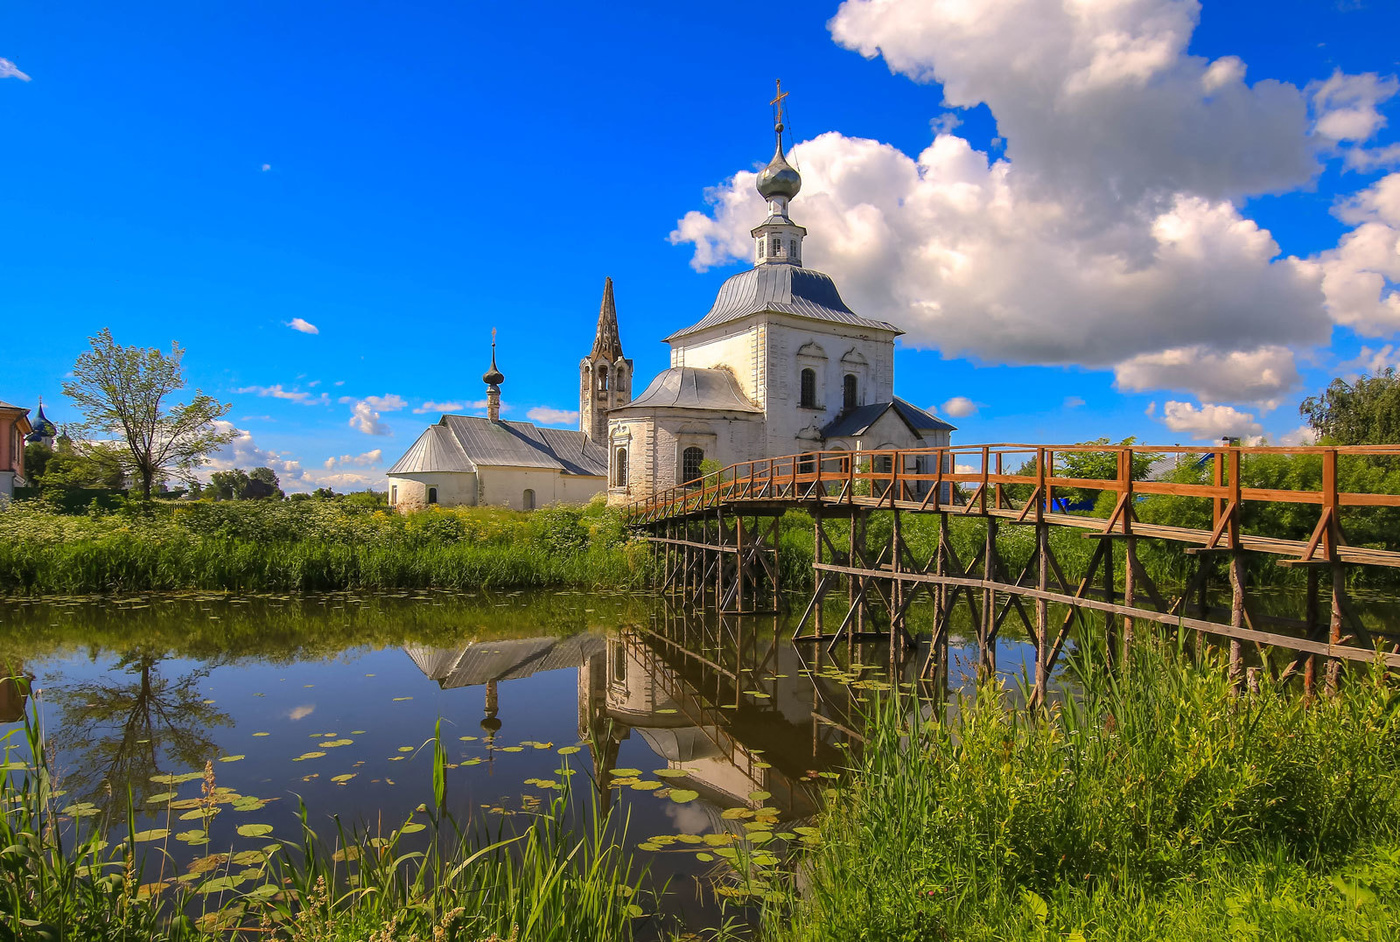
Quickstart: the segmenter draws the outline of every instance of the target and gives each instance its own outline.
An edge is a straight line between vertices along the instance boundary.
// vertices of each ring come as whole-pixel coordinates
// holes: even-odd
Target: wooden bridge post
[[[979,660],[979,673],[986,678],[994,677],[997,669],[997,658],[995,640],[997,621],[996,617],[995,592],[991,585],[998,577],[996,542],[998,527],[998,518],[989,515],[985,518],[986,528],[986,539],[984,551],[983,574],[984,587],[982,595],[983,604],[978,632]]]
[[[892,511],[892,532],[890,544],[892,583],[889,604],[890,634],[889,642],[892,647],[898,642],[902,648],[908,634],[905,628],[905,609],[904,602],[905,586],[900,576],[903,569],[903,558],[901,530],[901,512],[896,506]]]
[[[745,585],[748,573],[744,557],[744,519],[741,511],[736,517],[735,543],[736,557],[736,605],[737,611],[742,613],[745,609]]]
[[[1318,621],[1318,590],[1319,586],[1318,569],[1314,566],[1306,566],[1307,584],[1305,603],[1304,628],[1304,637],[1313,638]],[[1308,654],[1304,663],[1303,674],[1304,702],[1311,702],[1316,696],[1316,673],[1317,659],[1316,655]]]
[[[1131,608],[1136,606],[1136,571],[1140,565],[1137,555],[1137,541],[1132,525],[1134,518],[1133,472],[1133,450],[1127,447],[1120,457],[1120,479],[1125,499],[1123,519],[1125,557],[1123,603],[1125,607]],[[1133,616],[1125,615],[1122,620],[1121,661],[1125,669],[1130,662],[1130,653],[1133,643],[1136,625]]]
[[[1337,449],[1328,447],[1323,456],[1322,494],[1325,528],[1322,535],[1326,557],[1331,561],[1332,581],[1332,594],[1329,641],[1333,646],[1342,644],[1343,600],[1345,593],[1345,572],[1337,552],[1337,545],[1340,535],[1340,506],[1337,477]],[[1338,658],[1331,658],[1327,666],[1326,679],[1326,690],[1329,696],[1335,694],[1339,685],[1341,662]]]
[[[1229,452],[1229,469],[1230,517],[1227,528],[1230,551],[1231,626],[1238,629],[1244,627],[1245,617],[1245,562],[1240,548],[1239,529],[1241,490],[1241,455],[1238,447],[1232,447]],[[1232,681],[1239,685],[1243,677],[1243,647],[1238,637],[1230,640],[1229,671]]]
[[[1037,502],[1034,508],[1034,522],[1036,533],[1037,575],[1037,590],[1043,593],[1049,590],[1049,526],[1044,519],[1045,508],[1051,506],[1047,484],[1046,449],[1037,449]],[[1048,600],[1042,596],[1035,600],[1036,642],[1035,646],[1036,662],[1033,700],[1038,705],[1044,705],[1048,691],[1049,673],[1048,659],[1050,642],[1049,633]]]

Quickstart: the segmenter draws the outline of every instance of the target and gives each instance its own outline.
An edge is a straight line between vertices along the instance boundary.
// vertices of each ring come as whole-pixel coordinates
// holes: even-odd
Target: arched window
[[[853,374],[848,373],[844,376],[843,387],[843,409],[852,409],[856,407],[858,403],[858,382],[857,377]]]
[[[598,388],[600,392],[607,391],[609,378],[608,373],[608,369],[606,365],[601,365],[598,371]]]
[[[805,475],[812,474],[816,469],[815,458],[810,455],[805,455],[799,459],[799,466],[798,468],[799,474]]]
[[[528,510],[534,510],[536,505],[536,497],[534,489],[526,489],[523,493],[522,501],[523,509]]]
[[[615,450],[614,473],[614,485],[619,487],[626,486],[628,482],[628,457],[626,447],[620,447]]]
[[[690,482],[701,477],[701,465],[704,460],[704,451],[700,447],[692,446],[684,449],[682,456],[682,478],[683,482]]]
[[[431,505],[438,503],[438,492],[436,487],[429,487],[427,490],[427,503]]]
[[[805,408],[816,408],[816,377],[815,370],[808,368],[801,370],[800,379],[800,407]]]
[[[390,492],[390,498],[389,502],[391,506],[397,504],[398,500],[398,485],[391,485]]]

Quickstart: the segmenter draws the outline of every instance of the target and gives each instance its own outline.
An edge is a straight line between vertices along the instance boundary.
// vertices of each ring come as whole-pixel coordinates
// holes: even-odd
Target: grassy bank
[[[1400,697],[1383,683],[1358,676],[1339,697],[1305,706],[1295,697],[1268,689],[1243,700],[1232,693],[1222,664],[1191,664],[1176,654],[1138,653],[1126,678],[1083,676],[1082,694],[1036,716],[1009,709],[1006,695],[993,687],[960,704],[945,724],[913,711],[913,700],[886,700],[846,788],[821,819],[822,844],[779,889],[766,922],[772,942],[803,940],[1227,939],[1394,939],[1400,908]]]
[[[496,508],[439,508],[403,515],[336,502],[237,502],[159,503],[115,513],[63,514],[39,502],[18,502],[0,512],[0,593],[33,595],[185,590],[297,592],[361,589],[642,585],[647,581],[649,558],[643,546],[629,543],[617,516],[600,505],[579,508],[551,507],[527,514]]]
[[[594,808],[587,825],[571,826],[568,758],[561,757],[562,796],[540,811],[497,824],[464,829],[426,805],[398,827],[350,831],[333,824],[316,833],[303,807],[299,833],[284,842],[267,825],[240,826],[241,845],[211,853],[180,872],[163,853],[173,831],[183,829],[182,841],[206,834],[214,817],[242,799],[217,785],[211,762],[202,775],[174,777],[165,798],[167,827],[137,831],[135,808],[113,820],[64,798],[51,778],[43,742],[30,724],[24,748],[8,748],[0,785],[0,939],[171,942],[256,939],[284,942],[476,942],[629,939],[644,913],[643,873],[619,845],[607,819]],[[444,807],[446,757],[440,740],[435,739],[431,808]],[[25,768],[22,757],[38,756],[38,765]]]

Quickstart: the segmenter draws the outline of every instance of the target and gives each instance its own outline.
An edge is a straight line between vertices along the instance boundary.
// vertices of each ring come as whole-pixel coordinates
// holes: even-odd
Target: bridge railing
[[[1126,512],[1140,496],[1164,495],[1198,499],[1209,504],[1213,540],[1235,546],[1243,506],[1251,501],[1313,505],[1322,509],[1307,554],[1334,544],[1342,508],[1400,507],[1400,493],[1383,490],[1343,490],[1339,484],[1346,461],[1378,464],[1377,458],[1400,458],[1400,445],[1352,446],[1154,446],[1091,444],[1055,445],[1000,443],[994,444],[864,451],[824,450],[737,463],[626,506],[627,522],[640,525],[732,505],[825,503],[940,511],[954,508],[977,513],[1016,511],[1021,521],[1083,510],[1101,493],[1113,494],[1115,507],[1105,529],[1128,526],[1132,515]],[[1284,474],[1285,481],[1273,487],[1244,487],[1242,472],[1247,462],[1268,460],[1262,456],[1281,456],[1318,462],[1312,471],[1317,487],[1287,485],[1301,476]],[[1174,455],[1178,467],[1187,462],[1199,466],[1206,481],[1179,481],[1145,478],[1143,464],[1150,459],[1161,470],[1169,470]],[[1102,469],[1102,477],[1074,476],[1070,467]],[[1371,474],[1372,484],[1384,487],[1384,475]]]

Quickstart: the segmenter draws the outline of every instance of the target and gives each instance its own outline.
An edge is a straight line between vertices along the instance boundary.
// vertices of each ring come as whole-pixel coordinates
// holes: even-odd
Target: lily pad
[[[748,797],[753,801],[762,802],[772,797],[770,792],[760,790],[749,793]]]
[[[195,829],[176,833],[175,837],[178,841],[189,844],[208,844],[209,840],[207,832],[203,829]]]
[[[342,784],[347,782],[356,777],[357,773],[347,773],[345,774],[337,775],[332,777],[330,781],[337,783]]]
[[[616,769],[611,770],[610,774],[617,777],[623,777],[630,778],[640,776],[642,773],[640,769],[626,768]]]
[[[178,793],[171,791],[149,796],[146,800],[146,804],[160,804],[171,800],[175,798]]]
[[[273,829],[272,825],[257,823],[257,824],[238,825],[237,832],[240,836],[251,838],[262,837],[272,833]]]
[[[426,826],[423,823],[411,822],[402,826],[399,830],[399,834],[409,834],[424,830]]]
[[[568,746],[562,747],[557,750],[557,754],[562,755],[570,755],[578,753],[580,751],[580,747],[575,745],[576,746]]]
[[[132,839],[137,842],[147,842],[165,839],[171,833],[169,828],[158,828],[135,832],[132,836]]]
[[[229,763],[239,761],[245,759],[247,755],[239,754],[231,755],[221,757],[217,760],[223,763]]]
[[[677,803],[685,803],[693,800],[699,797],[699,792],[687,789],[672,789],[669,795],[670,800]]]
[[[327,753],[323,751],[309,751],[298,757],[293,758],[292,761],[302,761],[317,758],[324,757]]]
[[[689,774],[689,770],[668,768],[664,769],[653,770],[653,774],[663,778],[676,778],[683,777]]]

